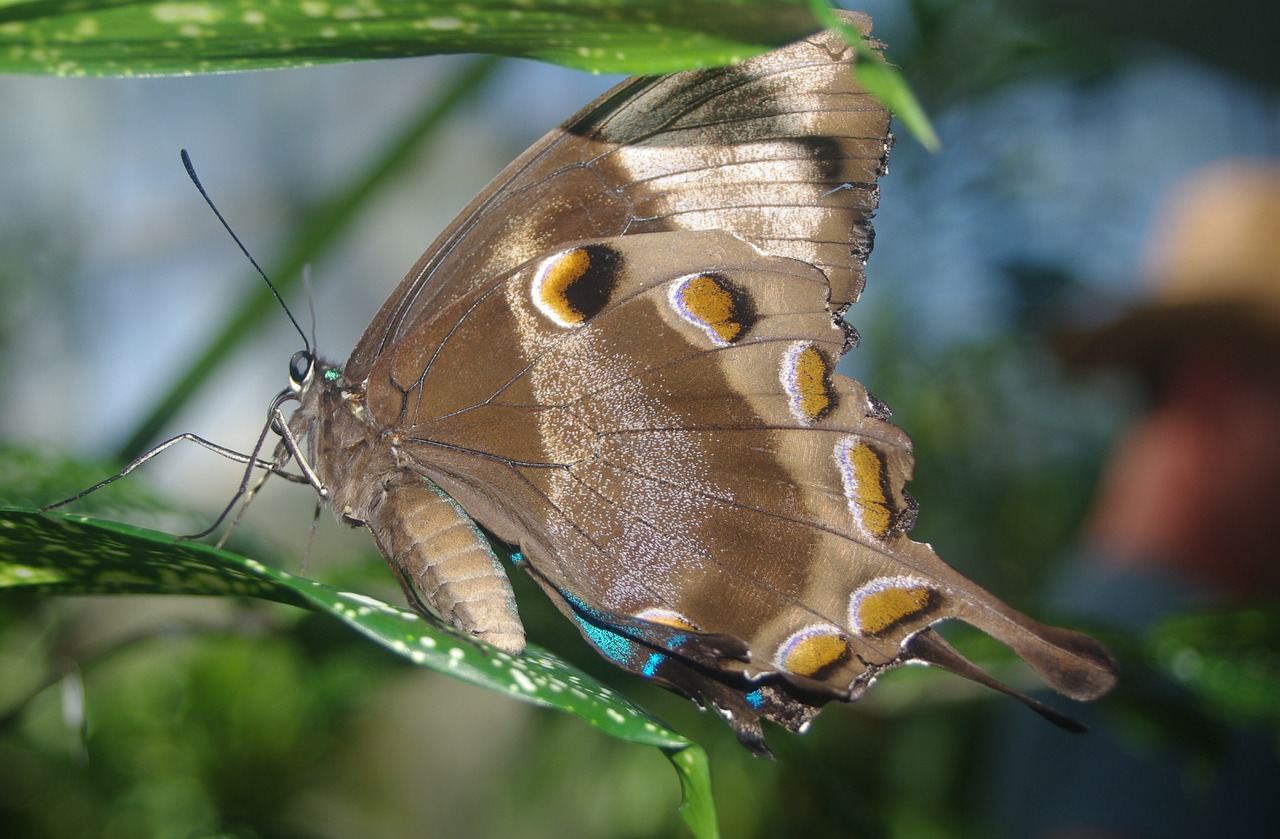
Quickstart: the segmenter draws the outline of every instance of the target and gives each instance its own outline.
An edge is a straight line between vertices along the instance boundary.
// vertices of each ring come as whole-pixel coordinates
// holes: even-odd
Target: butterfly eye
[[[306,350],[296,352],[292,357],[289,364],[289,375],[291,390],[300,391],[312,372],[314,364],[314,357]]]

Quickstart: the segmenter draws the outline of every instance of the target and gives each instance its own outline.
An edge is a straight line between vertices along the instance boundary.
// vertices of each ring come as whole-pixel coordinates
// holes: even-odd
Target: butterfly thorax
[[[378,432],[368,420],[360,391],[348,387],[340,367],[317,358],[313,373],[298,394],[300,404],[289,421],[290,429],[299,440],[305,438],[307,458],[326,493],[327,501],[341,521],[354,526],[364,525],[377,501],[381,476],[394,467],[394,458],[386,448],[378,445]]]

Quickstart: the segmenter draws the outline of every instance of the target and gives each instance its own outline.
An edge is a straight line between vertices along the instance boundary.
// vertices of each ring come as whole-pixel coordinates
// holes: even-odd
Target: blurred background
[[[1055,620],[1042,595],[1070,553],[1111,442],[1143,404],[1143,389],[1121,375],[1066,376],[1049,348],[1053,332],[1067,322],[1097,321],[1142,296],[1138,257],[1162,196],[1192,170],[1230,157],[1280,157],[1280,64],[1273,60],[1280,13],[1273,3],[1224,0],[1209,10],[1187,1],[859,2],[936,123],[945,147],[934,155],[901,136],[883,185],[867,291],[848,315],[863,337],[845,369],[887,402],[916,443],[917,538],[1015,607]],[[9,836],[681,836],[676,778],[659,753],[607,739],[576,719],[537,710],[408,666],[321,618],[263,604],[176,598],[79,598],[56,602],[0,598],[0,833]],[[0,332],[0,502],[40,504],[120,468],[114,458],[158,400],[259,282],[187,180],[177,153],[187,147],[205,184],[250,251],[270,271],[310,213],[365,170],[472,59],[433,58],[225,76],[126,80],[0,77]],[[522,579],[517,589],[531,637],[624,691],[709,750],[724,835],[919,837],[1019,835],[1005,817],[998,751],[1003,719],[1024,710],[940,673],[892,673],[857,707],[829,707],[804,738],[768,731],[778,762],[751,759],[717,717],[605,666]],[[320,351],[342,360],[386,295],[446,222],[525,146],[617,80],[511,60],[358,209],[357,221],[309,261]],[[243,451],[253,442],[300,339],[282,315],[255,329],[155,440],[186,430]],[[194,446],[167,452],[99,504],[134,522],[197,531],[224,505],[240,471]],[[1162,704],[1164,722],[1131,721],[1145,700],[1122,689],[1097,712],[1155,750],[1174,742],[1195,772],[1210,772],[1217,733],[1259,724],[1273,753],[1277,719],[1187,696]],[[315,499],[306,489],[276,484],[250,512],[240,549],[299,571]],[[398,602],[399,594],[368,539],[325,518],[305,573]],[[1125,652],[1132,640],[1076,621]],[[301,289],[288,300],[304,326],[310,315]]]

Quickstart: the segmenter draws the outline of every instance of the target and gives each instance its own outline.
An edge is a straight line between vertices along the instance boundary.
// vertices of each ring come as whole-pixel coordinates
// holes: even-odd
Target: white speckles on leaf
[[[459,19],[455,17],[430,17],[425,20],[426,28],[437,31],[444,31],[457,30],[463,28],[463,22]]]
[[[156,4],[150,7],[151,15],[159,22],[171,24],[203,24],[208,25],[219,21],[222,16],[221,10],[211,4],[189,2],[191,3],[173,2]]]
[[[509,671],[513,680],[517,685],[521,689],[528,693],[537,693],[537,688],[533,681],[519,669],[513,668]]]
[[[400,611],[377,599],[355,592],[344,591],[339,593],[339,597],[361,607],[361,613],[366,614],[375,611],[387,614],[400,614]]]

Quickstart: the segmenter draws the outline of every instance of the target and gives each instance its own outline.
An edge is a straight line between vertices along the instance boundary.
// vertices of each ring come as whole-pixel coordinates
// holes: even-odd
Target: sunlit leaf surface
[[[377,0],[274,2],[259,0],[136,1],[104,0],[19,0],[0,4],[0,71],[84,75],[137,75],[182,74],[301,66],[350,60],[403,57],[439,53],[484,52],[541,59],[592,71],[661,73],[699,65],[729,63],[820,29],[803,0],[577,0],[486,0],[477,3],[448,0]]]

